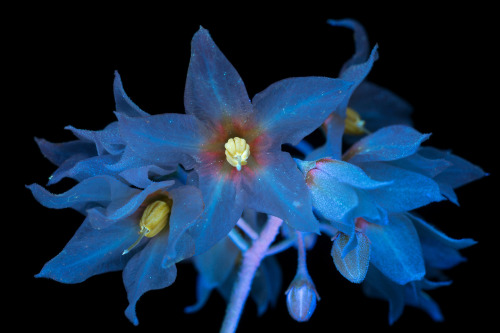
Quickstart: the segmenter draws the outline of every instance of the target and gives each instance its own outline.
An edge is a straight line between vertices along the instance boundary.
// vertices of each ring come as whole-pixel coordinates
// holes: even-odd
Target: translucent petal
[[[140,118],[130,118],[120,114],[116,114],[119,120],[120,131],[121,135],[134,154],[146,161],[152,162],[161,167],[175,165],[182,162],[186,168],[192,168],[194,161],[193,157],[199,153],[200,147],[208,136],[203,124],[194,117],[190,115],[178,114],[163,114]]]
[[[58,166],[59,166],[69,159],[74,157],[76,155],[80,156],[75,161],[75,162],[85,158],[97,155],[96,147],[90,142],[86,142],[79,140],[72,141],[61,143],[54,143],[47,141],[44,139],[34,138],[37,144],[42,153],[49,161]]]
[[[230,239],[229,237],[225,237],[209,250],[193,258],[193,262],[197,270],[202,277],[206,285],[213,287],[221,285],[227,278],[234,268],[240,253],[238,249]]]
[[[474,245],[476,242],[471,239],[453,239],[447,236],[423,220],[412,214],[406,215],[411,219],[418,233],[422,248],[423,254],[426,264],[432,267],[442,269],[449,269],[466,260],[465,258],[461,256],[458,250]]]
[[[316,161],[316,168],[327,174],[328,176],[336,178],[340,182],[362,189],[373,189],[389,185],[392,182],[382,182],[371,179],[360,167],[340,160],[328,159],[323,159]]]
[[[292,227],[298,230],[306,232],[315,232],[319,231],[319,223],[314,216],[312,212],[312,202],[310,193],[304,181],[304,177],[289,154],[284,152],[275,152],[271,153],[265,153],[255,158],[263,163],[264,167],[260,168],[254,167],[255,174],[246,182],[249,186],[246,207],[275,216],[284,220]]]
[[[185,109],[187,114],[193,115],[201,121],[214,124],[221,122],[225,118],[246,118],[252,113],[252,107],[244,85],[242,80],[237,72],[215,44],[206,29],[200,27],[199,31],[194,35],[191,45],[191,57],[187,75],[184,99]]]
[[[370,264],[367,274],[363,283],[363,290],[367,296],[375,298],[387,300],[389,303],[389,324],[393,324],[401,315],[404,309],[405,303],[404,286],[395,283],[382,274],[377,268]]]
[[[272,136],[273,142],[278,145],[286,143],[296,145],[307,135],[311,133],[323,123],[330,113],[334,111],[345,98],[353,82],[323,77],[301,77],[281,80],[271,85],[252,99],[255,112],[254,119],[261,129]]]
[[[81,140],[92,142],[95,144],[97,151],[98,155],[101,155],[105,153],[116,154],[120,153],[123,149],[124,143],[120,136],[118,126],[118,122],[115,121],[107,125],[105,129],[98,131],[87,130],[81,129],[77,129],[72,126],[66,126],[65,129],[69,130],[77,137]]]
[[[451,164],[451,166],[440,173],[435,177],[435,181],[441,183],[451,186],[453,188],[457,188],[471,182],[481,178],[487,175],[481,168],[473,164],[462,158],[447,151],[440,150],[432,147],[423,147],[418,153],[425,157],[435,159],[443,159]]]
[[[115,200],[123,200],[135,194],[137,190],[130,187],[114,178],[107,176],[98,176],[84,180],[71,189],[61,194],[53,194],[36,183],[26,187],[31,190],[36,200],[46,207],[58,209],[67,208],[72,208],[84,213],[86,209],[98,204],[104,206]]]
[[[369,131],[374,132],[383,127],[393,125],[403,125],[412,126],[413,123],[410,116],[413,110],[412,106],[407,102],[387,89],[367,81],[363,81],[352,94],[349,102],[349,106],[359,113],[361,117],[365,122],[365,126]]]
[[[371,249],[371,261],[383,274],[396,283],[403,284],[412,281],[420,280],[425,274],[425,270],[420,243],[417,232],[410,219],[401,214],[392,214],[387,225],[381,226],[373,224],[366,224],[363,231],[370,241]]]
[[[130,117],[139,117],[148,116],[149,114],[140,109],[136,104],[134,104],[126,94],[123,88],[121,78],[117,71],[115,71],[115,77],[113,87],[114,96],[116,105],[116,111],[124,114]]]
[[[132,220],[123,220],[105,229],[96,229],[92,227],[88,221],[85,221],[77,231],[73,237],[59,254],[47,263],[36,277],[50,278],[62,283],[76,283],[81,282],[92,276],[106,272],[122,270],[130,256],[122,256],[122,251],[137,239],[138,230],[138,222],[131,219]]]
[[[357,164],[362,162],[381,161],[387,161],[400,159],[415,153],[422,142],[426,140],[431,135],[427,134],[422,134],[410,127],[401,125],[396,125],[383,128],[374,133],[363,138],[356,143],[344,154],[343,159],[352,163]]]
[[[163,260],[162,265],[167,266],[180,261],[191,256],[202,253],[210,248],[227,235],[228,231],[224,235],[220,235],[217,231],[213,231],[209,228],[217,228],[219,224],[223,224],[220,214],[216,219],[207,221],[207,226],[200,222],[210,203],[203,200],[202,193],[199,189],[193,186],[188,185],[173,189],[169,193],[174,201],[170,218],[170,231],[168,239],[168,248]],[[207,229],[207,233],[202,232]]]
[[[383,208],[390,212],[400,212],[407,211],[421,207],[433,202],[437,202],[445,199],[441,194],[438,184],[430,178],[417,173],[395,167],[385,163],[373,162],[375,163],[363,163],[362,167],[368,176],[376,180],[387,182],[392,181],[392,184],[371,190],[371,194],[374,200]]]
[[[147,245],[130,259],[123,271],[123,279],[127,294],[129,305],[125,311],[125,315],[134,325],[138,325],[138,320],[135,309],[137,301],[146,292],[152,290],[165,288],[172,284],[175,280],[177,272],[174,264],[166,268],[161,265],[166,249],[166,240],[167,232],[163,232],[150,239]]]
[[[355,48],[355,52],[351,58],[344,64],[341,70],[341,73],[351,66],[364,62],[368,59],[370,51],[370,47],[367,34],[364,28],[358,21],[351,19],[346,19],[336,20],[330,19],[326,22],[333,26],[339,26],[349,28],[353,30],[354,34]]]

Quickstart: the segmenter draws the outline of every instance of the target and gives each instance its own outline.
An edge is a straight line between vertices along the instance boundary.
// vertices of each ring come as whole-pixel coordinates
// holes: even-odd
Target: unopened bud
[[[292,318],[299,322],[304,322],[309,320],[315,310],[317,301],[321,299],[320,298],[312,281],[309,275],[297,274],[286,292],[288,311]]]

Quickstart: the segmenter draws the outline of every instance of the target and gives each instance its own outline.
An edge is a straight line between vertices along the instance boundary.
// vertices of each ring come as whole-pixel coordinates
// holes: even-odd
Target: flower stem
[[[243,255],[243,260],[237,280],[233,288],[230,300],[226,310],[226,313],[220,333],[231,333],[235,332],[245,303],[250,291],[251,285],[256,272],[262,260],[265,256],[267,250],[275,238],[283,221],[271,215],[259,236],[252,245]]]

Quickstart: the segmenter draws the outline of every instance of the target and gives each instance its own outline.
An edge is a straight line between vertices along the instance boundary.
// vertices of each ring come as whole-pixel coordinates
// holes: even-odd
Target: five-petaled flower
[[[285,79],[273,84],[250,100],[240,76],[214,43],[206,30],[201,28],[193,37],[191,59],[188,71],[184,100],[186,114],[166,114],[132,118],[118,113],[120,132],[128,147],[140,158],[160,166],[181,163],[185,169],[195,171],[188,174],[188,183],[198,186],[202,191],[205,208],[202,216],[186,229],[185,237],[181,237],[182,249],[171,254],[171,261],[177,261],[189,256],[204,252],[224,237],[235,225],[246,207],[281,218],[294,228],[303,231],[318,232],[318,223],[312,213],[310,196],[301,175],[289,153],[281,151],[281,145],[286,143],[294,145],[317,128],[337,106],[343,102],[352,83],[348,81],[323,77],[305,77]]]

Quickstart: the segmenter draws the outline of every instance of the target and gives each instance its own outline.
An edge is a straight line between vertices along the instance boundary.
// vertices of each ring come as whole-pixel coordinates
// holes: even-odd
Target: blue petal
[[[115,71],[115,77],[113,87],[114,96],[116,105],[116,111],[124,114],[130,117],[141,117],[148,116],[149,114],[140,109],[137,105],[132,102],[125,92],[122,85],[121,78],[117,71]]]
[[[373,224],[367,224],[363,231],[370,240],[371,248],[371,262],[387,277],[397,283],[402,284],[412,281],[420,280],[425,274],[425,268],[418,236],[417,232],[414,227],[411,220],[404,215],[398,215],[394,214],[390,216],[388,225],[380,226]]]
[[[119,154],[123,149],[124,143],[120,136],[118,126],[118,122],[115,121],[107,125],[105,129],[99,131],[85,130],[81,129],[77,129],[71,126],[66,126],[65,129],[69,130],[77,137],[81,140],[86,141],[93,142],[95,145],[97,150],[97,154],[100,155],[107,153],[114,154]]]
[[[107,228],[98,230],[92,227],[90,223],[86,221],[82,224],[73,237],[59,254],[47,263],[36,277],[50,278],[63,283],[76,283],[81,282],[92,276],[106,272],[122,270],[130,256],[122,256],[122,251],[131,245],[138,237],[138,222],[131,219],[129,220],[123,220]]]
[[[458,250],[474,245],[476,242],[471,239],[453,239],[447,236],[423,220],[411,214],[406,215],[411,219],[418,233],[421,243],[423,254],[426,264],[432,267],[440,269],[449,269],[466,260],[465,258],[461,256]]]
[[[71,189],[64,193],[60,194],[52,194],[38,184],[33,184],[26,187],[32,191],[36,200],[46,207],[59,209],[66,208],[72,208],[83,213],[89,208],[96,205],[106,205],[113,201],[127,199],[138,191],[111,177],[107,176],[98,176],[87,179],[76,185]]]
[[[138,321],[135,310],[136,304],[140,297],[146,292],[152,290],[165,288],[172,284],[175,280],[177,272],[175,265],[170,266],[166,268],[161,265],[167,244],[167,232],[162,232],[149,240],[148,244],[144,248],[144,249],[133,256],[129,261],[123,271],[123,279],[127,294],[129,305],[125,311],[126,316],[134,325],[138,325]]]
[[[212,288],[221,285],[225,281],[233,270],[240,254],[240,252],[228,236],[223,239],[210,249],[202,254],[194,257],[193,262],[196,268],[206,285],[212,287]]]
[[[96,156],[88,156],[74,155],[63,163],[51,176],[48,185],[54,184],[67,177],[78,181],[82,181],[88,178],[99,175],[107,175],[112,176],[117,175],[115,171],[109,169],[108,166],[118,162],[120,157],[116,155],[108,155]]]
[[[87,210],[88,217],[93,226],[97,228],[105,228],[119,220],[135,213],[143,203],[144,203],[148,196],[160,190],[165,190],[174,184],[174,180],[167,180],[162,182],[154,183],[143,190],[139,190],[130,188],[127,195],[122,198],[113,200],[105,209],[98,207]]]
[[[257,305],[257,312],[259,316],[266,312],[268,305],[275,306],[281,294],[282,274],[277,260],[273,257],[266,257],[261,263],[255,275],[251,288],[250,295]]]
[[[194,35],[191,45],[191,57],[186,82],[184,101],[186,113],[195,116],[201,121],[215,124],[219,122],[224,118],[246,118],[252,111],[251,103],[242,80],[237,72],[215,44],[211,38],[207,30],[200,27],[199,31]]]
[[[435,159],[443,159],[451,164],[451,166],[439,174],[435,178],[436,181],[450,186],[454,189],[486,176],[486,173],[479,167],[458,156],[453,154],[448,151],[444,151],[431,147],[423,147],[418,153],[425,157]]]
[[[172,173],[176,171],[176,168],[170,167],[172,168],[164,169],[154,165],[147,165],[136,168],[126,169],[118,174],[121,177],[130,184],[139,188],[145,188],[154,183],[150,178],[159,177],[167,175]]]
[[[186,185],[171,190],[168,194],[172,197],[173,203],[172,211],[170,217],[170,225],[168,243],[168,247],[162,265],[167,266],[197,254],[200,254],[209,249],[225,236],[229,231],[221,237],[216,231],[212,232],[209,227],[216,228],[218,223],[221,223],[221,219],[211,220],[211,226],[206,226],[199,223],[207,206],[207,201],[203,202],[202,192],[194,186]],[[199,229],[208,230],[207,233],[200,232]],[[215,239],[217,237],[221,238]]]
[[[272,137],[274,143],[280,145],[286,143],[297,145],[304,137],[312,132],[322,124],[328,116],[332,112],[342,103],[352,83],[347,81],[322,77],[301,77],[281,80],[271,85],[253,98],[254,116],[257,123],[261,128]]]
[[[341,159],[342,155],[342,140],[344,133],[345,121],[344,117],[341,116],[334,112],[328,117],[324,123],[326,130],[326,143],[322,146],[316,149],[307,155],[306,156],[306,160],[316,160],[321,158],[328,157],[335,159]]]
[[[381,161],[388,161],[400,159],[415,153],[422,142],[430,136],[429,134],[422,134],[410,127],[401,125],[395,125],[383,128],[372,134],[363,138],[356,143],[344,154],[343,159],[352,163],[357,164],[362,162]]]
[[[412,106],[404,100],[390,91],[371,82],[363,81],[357,88],[352,95],[349,102],[349,106],[359,113],[361,117],[365,122],[365,126],[369,131],[373,132],[383,127],[393,125],[403,125],[412,126],[412,122],[410,116],[413,110]]]
[[[349,241],[349,236],[343,233],[340,233],[333,243],[331,254],[337,269],[345,278],[354,283],[361,283],[365,277],[368,269],[370,257],[370,243],[367,237],[362,233],[355,233],[357,241],[357,246],[346,254],[344,254],[344,250]]]
[[[405,303],[404,286],[395,283],[382,274],[377,268],[370,264],[367,274],[363,283],[363,290],[367,296],[375,298],[387,300],[389,303],[389,324],[393,324],[401,315],[404,309]]]
[[[311,196],[304,181],[304,177],[289,154],[284,152],[274,152],[266,154],[258,159],[267,161],[265,166],[258,170],[255,170],[255,174],[249,183],[250,188],[246,204],[246,207],[275,216],[284,220],[293,228],[305,232],[319,232],[319,223],[314,216],[312,212],[312,203]]]
[[[208,136],[203,124],[193,116],[182,114],[163,114],[140,118],[130,118],[117,113],[121,135],[135,155],[143,159],[159,166],[171,166],[182,162],[187,169],[192,168],[194,161],[192,157],[198,154],[201,145]]]
[[[348,68],[353,65],[356,65],[364,62],[369,58],[370,48],[367,34],[364,28],[358,21],[351,19],[346,19],[336,20],[330,19],[326,22],[333,26],[339,26],[349,28],[353,30],[354,34],[355,48],[355,52],[353,56],[344,64],[340,72],[341,74]]]
[[[362,189],[373,189],[387,186],[393,182],[383,182],[377,181],[371,178],[359,167],[341,160],[325,159],[320,160],[316,161],[316,168],[330,176],[336,178],[340,182]]]
[[[305,179],[308,183],[312,198],[312,204],[321,217],[331,222],[344,223],[345,216],[359,204],[358,197],[356,191],[350,186],[341,182],[335,178],[331,177],[326,173],[318,169],[314,169],[309,172],[307,176],[311,180]],[[350,232],[342,227],[342,231],[350,235]],[[351,224],[349,230],[353,228]]]
[[[76,162],[82,159],[97,155],[96,147],[90,142],[86,142],[79,140],[72,141],[61,143],[52,143],[43,139],[34,138],[41,151],[44,156],[51,162],[57,166],[59,166],[69,159],[75,157],[73,156],[78,155],[78,158],[74,161]]]
[[[376,180],[386,182],[392,181],[392,184],[382,187],[374,189],[371,192],[373,198],[380,206],[390,212],[400,212],[407,211],[421,207],[433,202],[444,200],[439,187],[432,179],[417,173],[398,168],[388,164],[375,162],[373,163],[363,163],[362,167],[368,176]]]

